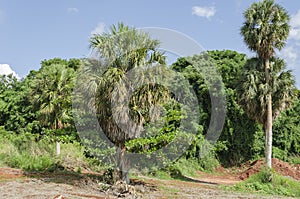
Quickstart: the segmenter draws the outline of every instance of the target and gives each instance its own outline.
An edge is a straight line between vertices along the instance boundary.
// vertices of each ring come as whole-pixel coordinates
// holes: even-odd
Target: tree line
[[[299,98],[299,91],[295,86],[295,81],[291,71],[285,70],[286,62],[275,55],[275,49],[281,50],[284,46],[289,32],[289,18],[287,12],[272,0],[264,0],[254,4],[244,13],[245,21],[241,29],[241,33],[249,49],[257,53],[257,57],[249,58],[244,54],[229,50],[223,50],[207,51],[191,57],[182,57],[168,67],[166,63],[166,56],[158,49],[160,41],[152,39],[145,33],[136,30],[121,23],[111,26],[110,32],[93,35],[90,40],[90,47],[96,53],[97,59],[72,59],[66,60],[58,58],[43,60],[39,71],[31,71],[26,77],[19,81],[11,75],[0,77],[0,126],[2,130],[15,134],[33,134],[37,140],[46,137],[57,143],[57,152],[59,156],[59,142],[70,142],[75,141],[84,142],[77,133],[72,104],[72,95],[74,95],[74,85],[78,86],[78,76],[82,77],[83,95],[92,100],[85,100],[86,106],[95,110],[96,117],[105,135],[116,148],[119,171],[118,177],[128,182],[128,172],[130,165],[126,159],[126,153],[131,152],[143,154],[150,154],[165,147],[178,137],[183,136],[189,137],[191,144],[183,154],[183,158],[197,160],[200,164],[204,164],[201,151],[206,139],[213,109],[212,104],[212,96],[205,76],[196,69],[195,65],[203,67],[208,63],[216,66],[222,78],[222,84],[224,88],[226,116],[223,128],[219,138],[213,147],[210,155],[214,157],[224,166],[238,165],[252,159],[266,157],[267,168],[271,168],[271,157],[277,157],[286,160],[293,155],[299,154],[300,150],[299,125],[298,111],[300,107]],[[145,66],[155,69],[157,65],[165,67],[180,74],[185,78],[196,95],[199,115],[197,119],[198,123],[190,128],[196,129],[197,134],[190,136],[187,129],[181,128],[181,122],[191,116],[185,113],[185,107],[169,88],[156,83],[149,83],[155,77],[140,71]],[[136,83],[126,74],[134,70],[139,71],[139,82],[145,82],[136,90],[131,91],[128,82]],[[91,148],[86,147],[87,154],[94,155]],[[159,126],[150,126],[153,121],[161,122]],[[165,79],[172,78],[172,73],[165,73]],[[174,88],[183,86],[173,81]],[[161,111],[152,112],[156,107],[161,107]],[[112,106],[113,99],[119,102]],[[90,122],[88,118],[81,123]],[[116,120],[124,122],[116,124]],[[127,101],[126,106],[121,101]],[[187,97],[187,102],[192,99]],[[131,97],[127,99],[129,92]]]

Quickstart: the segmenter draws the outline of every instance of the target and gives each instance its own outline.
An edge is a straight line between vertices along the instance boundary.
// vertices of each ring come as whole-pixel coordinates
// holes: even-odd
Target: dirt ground
[[[292,165],[286,162],[284,162],[276,158],[273,158],[272,161],[272,168],[278,173],[284,176],[288,176],[297,180],[300,180],[300,165]],[[243,180],[254,174],[258,172],[263,168],[265,163],[263,158],[259,160],[253,162],[249,165],[246,164],[247,169],[243,172],[242,172],[239,177],[242,181]]]
[[[73,199],[85,199],[92,198],[96,199],[113,198],[118,198],[115,193],[112,186],[106,192],[102,191],[106,185],[98,181],[96,175],[70,173],[66,172],[44,173],[28,173],[18,169],[6,168],[0,168],[0,199],[52,199],[56,198]],[[220,189],[219,185],[233,185],[245,179],[260,169],[263,165],[263,160],[259,160],[251,164],[237,172],[228,171],[220,167],[216,173],[210,174],[199,172],[195,178],[186,177],[180,180],[162,180],[146,177],[140,177],[132,180],[132,186],[129,186],[127,195],[119,195],[119,197],[128,198],[162,199],[171,198],[211,199],[220,198],[256,199],[265,198],[287,198],[289,197],[267,196],[232,192],[228,192]],[[296,179],[300,180],[300,165],[293,166],[274,158],[273,165],[276,171]],[[134,187],[134,191],[130,191],[130,187]],[[120,187],[115,188],[119,189]]]

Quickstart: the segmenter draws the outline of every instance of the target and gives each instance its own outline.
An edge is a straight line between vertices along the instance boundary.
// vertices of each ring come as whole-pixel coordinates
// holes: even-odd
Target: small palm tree
[[[33,85],[31,89],[32,96],[32,100],[34,104],[38,111],[38,118],[45,127],[48,127],[55,131],[58,131],[66,127],[71,117],[70,113],[71,103],[71,94],[73,86],[73,82],[75,77],[75,73],[73,69],[60,64],[51,65],[42,67],[40,71],[36,75],[33,81]],[[57,145],[56,150],[58,156],[60,153],[60,143],[58,139],[55,145]]]
[[[274,3],[274,0],[262,0],[264,1],[254,3],[248,8],[244,14],[245,20],[244,24],[241,29],[241,33],[244,37],[244,40],[250,50],[256,52],[259,59],[259,65],[262,69],[259,74],[264,76],[259,78],[260,84],[263,77],[263,88],[258,88],[253,90],[245,91],[250,93],[255,92],[261,92],[259,96],[264,99],[259,99],[262,103],[255,106],[257,117],[255,118],[261,118],[260,121],[264,126],[266,137],[266,163],[268,171],[271,167],[272,143],[272,125],[274,117],[273,111],[274,105],[281,101],[273,101],[278,98],[272,89],[274,86],[272,80],[272,67],[275,68],[276,62],[273,67],[270,63],[270,59],[274,56],[276,49],[281,50],[285,45],[290,30],[289,21],[289,17],[285,9],[279,5]],[[259,76],[254,75],[254,72],[249,80],[253,85]],[[255,108],[248,105],[247,110],[252,110]]]

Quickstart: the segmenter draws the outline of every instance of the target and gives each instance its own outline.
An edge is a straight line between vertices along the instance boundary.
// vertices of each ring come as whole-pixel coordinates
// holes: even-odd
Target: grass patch
[[[292,164],[300,164],[300,155],[293,155],[289,157],[288,157],[287,161]]]
[[[153,170],[148,174],[150,177],[154,177],[162,180],[171,180],[172,178],[170,172],[165,170],[160,170],[156,169],[158,170]]]
[[[197,159],[191,159],[181,158],[164,169],[152,168],[152,170],[147,174],[151,174],[149,175],[157,178],[165,180],[176,179],[186,181],[190,181],[185,177],[199,177],[199,175],[196,171],[204,171],[209,172],[212,170],[207,170],[203,169],[203,168]]]
[[[22,169],[26,171],[30,171],[53,170],[56,166],[55,162],[52,157],[46,156],[34,156],[29,154],[25,152],[25,153],[18,154],[14,156],[7,157],[5,162],[7,165],[8,166],[14,168],[18,168]]]
[[[18,168],[29,171],[51,170],[55,165],[55,160],[53,157],[53,151],[49,150],[50,146],[46,143],[41,141],[42,142],[36,142],[28,136],[25,140],[24,135],[17,135],[13,136],[7,133],[8,134],[1,135],[0,142],[1,147],[0,152],[0,166],[6,166],[14,168]]]
[[[101,162],[94,160],[85,157],[85,148],[77,142],[69,143],[61,143],[61,153],[58,157],[55,151],[56,145],[48,140],[42,140],[36,141],[34,135],[30,134],[20,134],[18,135],[11,132],[0,132],[0,166],[7,166],[13,168],[17,168],[22,169],[26,171],[54,171],[58,169],[65,169],[79,173],[81,173],[83,169],[92,167],[101,170]]]
[[[186,176],[193,177],[197,175],[196,171],[201,169],[198,162],[195,160],[190,159],[188,160],[184,158],[182,158],[173,163],[169,166],[163,169],[153,168],[151,170],[148,174],[159,179],[167,180],[174,179],[179,179],[184,180],[184,176]]]
[[[237,191],[254,193],[265,194],[277,195],[295,197],[300,197],[300,182],[288,177],[283,176],[276,174],[275,173],[272,182],[266,182],[265,179],[266,175],[267,175],[265,171],[262,171],[258,173],[253,175],[249,178],[246,180],[231,187],[226,187],[225,189],[229,190],[233,190]]]
[[[178,170],[177,171],[181,174],[180,175],[192,177],[196,177],[197,175],[197,171],[202,170],[202,168],[199,163],[198,160],[194,159],[188,159],[182,158],[175,162],[174,165],[170,168],[174,171]]]
[[[181,192],[181,190],[176,188],[164,186],[160,186],[158,187],[161,191],[162,190],[164,196],[171,196],[168,198],[172,198],[176,197],[177,194]]]

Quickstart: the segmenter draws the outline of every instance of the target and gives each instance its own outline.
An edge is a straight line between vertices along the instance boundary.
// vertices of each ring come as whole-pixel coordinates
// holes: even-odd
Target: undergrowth
[[[22,169],[26,171],[53,171],[58,169],[63,170],[65,169],[74,171],[80,173],[83,169],[87,168],[91,168],[97,170],[101,170],[101,163],[93,158],[87,158],[84,153],[85,151],[84,147],[78,142],[68,143],[61,143],[61,153],[58,157],[55,152],[55,143],[52,143],[47,140],[35,140],[34,136],[30,134],[23,134],[17,135],[13,133],[7,132],[0,132],[0,166],[7,166],[13,168],[18,168]]]
[[[219,164],[218,160],[214,157],[207,157],[204,159],[199,160],[195,158],[186,159],[185,157],[178,159],[177,161],[162,169],[160,168],[152,168],[149,174],[160,179],[174,179],[187,180],[186,176],[187,177],[198,177],[197,171],[211,172],[220,165]],[[204,162],[208,162],[205,165]]]
[[[292,155],[288,157],[287,161],[292,164],[300,164],[300,155]]]
[[[300,182],[293,179],[289,177],[282,176],[278,174],[274,173],[272,182],[268,182],[265,180],[266,174],[267,176],[266,171],[262,171],[258,173],[253,175],[246,180],[235,185],[231,187],[225,187],[225,189],[230,190],[245,192],[264,194],[278,195],[294,197],[300,197]]]

